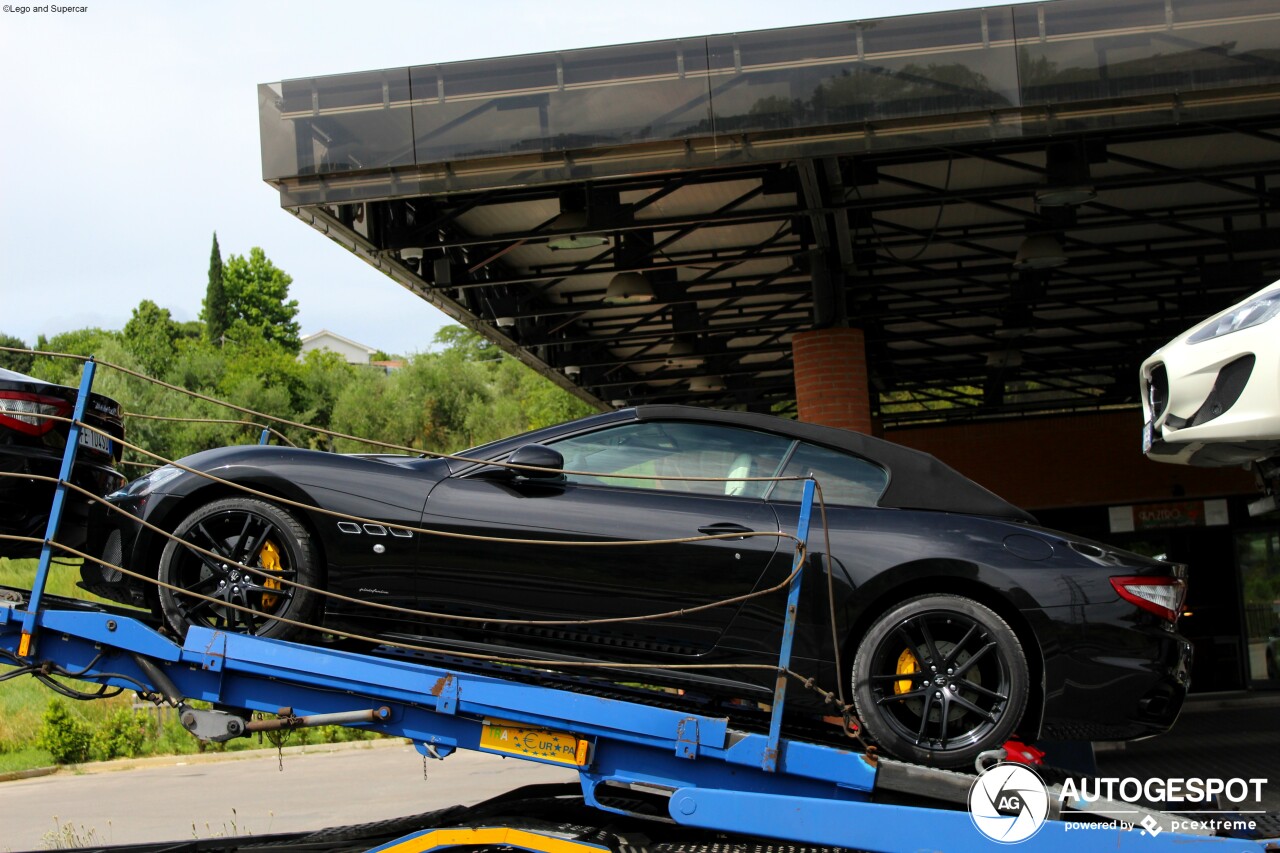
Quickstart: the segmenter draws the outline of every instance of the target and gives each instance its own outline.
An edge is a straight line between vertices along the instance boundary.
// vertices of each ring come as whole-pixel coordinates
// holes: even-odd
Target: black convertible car
[[[816,476],[826,498],[830,556],[816,511],[792,668],[831,690],[843,679],[867,732],[888,752],[908,759],[957,767],[1010,738],[1125,739],[1160,733],[1173,724],[1185,696],[1190,647],[1174,630],[1185,587],[1174,566],[1038,527],[1032,517],[925,454],[855,433],[759,415],[673,406],[639,406],[583,419],[465,451],[474,462],[383,455],[351,456],[277,447],[228,447],[190,456],[183,464],[261,493],[256,497],[173,467],[160,468],[109,498],[129,514],[108,513],[99,526],[103,559],[156,576],[174,588],[155,587],[93,565],[84,568],[86,587],[122,602],[151,606],[180,634],[191,624],[306,640],[308,633],[275,617],[498,658],[635,663],[623,680],[672,684],[721,699],[769,702],[784,610],[785,591],[714,608],[692,609],[776,585],[790,574],[792,541],[769,535],[618,547],[567,547],[559,542],[674,539],[711,534],[790,531],[797,527],[801,481],[663,479]],[[537,626],[529,621],[627,619],[682,609],[673,619]],[[211,558],[138,525],[139,518],[226,559]],[[753,669],[647,670],[657,664],[729,664]],[[336,600],[280,581],[297,581],[346,597]],[[224,603],[250,606],[262,615],[244,615]],[[405,531],[392,524],[426,528],[444,535]],[[262,568],[256,577],[231,562]],[[355,522],[317,509],[369,519]]]
[[[79,389],[55,384],[0,367],[0,471],[23,476],[0,476],[0,534],[40,538],[44,536],[56,485],[43,480],[30,479],[24,475],[58,478],[71,425],[64,420],[72,415]],[[119,403],[105,396],[91,393],[85,412],[85,422],[102,431],[80,430],[79,449],[71,477],[73,484],[102,496],[123,486],[126,480],[116,469],[122,455],[123,421]],[[90,502],[79,493],[69,491],[58,537],[59,542],[74,547],[83,546]],[[0,539],[0,556],[18,558],[37,556],[42,546],[32,543]]]

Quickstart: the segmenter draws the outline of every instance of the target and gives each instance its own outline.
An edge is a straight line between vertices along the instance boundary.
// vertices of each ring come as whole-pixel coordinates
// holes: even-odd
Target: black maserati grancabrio
[[[868,734],[893,756],[950,767],[970,766],[975,756],[1012,738],[1128,739],[1166,731],[1186,696],[1190,646],[1174,629],[1185,587],[1174,566],[1038,527],[1032,517],[923,453],[868,436],[761,415],[674,406],[641,406],[582,419],[465,451],[476,462],[383,455],[339,455],[280,447],[227,447],[190,456],[182,464],[262,493],[255,497],[171,466],[158,469],[108,499],[129,514],[105,513],[98,528],[102,559],[158,577],[176,590],[135,581],[108,568],[85,565],[84,585],[115,600],[154,608],[180,635],[191,624],[305,641],[316,636],[274,617],[443,649],[508,658],[635,663],[624,680],[673,684],[708,696],[768,702],[782,630],[785,590],[712,609],[696,607],[776,586],[790,574],[793,542],[773,535],[619,547],[567,547],[558,541],[658,540],[755,531],[795,531],[802,487],[801,481],[663,479],[815,476],[826,499],[826,532],[816,511],[791,668],[832,690],[842,678]],[[630,618],[681,610],[673,619],[537,626],[528,621]],[[227,559],[213,559],[142,527],[138,518]],[[645,669],[660,664],[726,664],[753,667],[680,670]],[[330,598],[277,581],[291,579],[347,598]],[[395,524],[466,536],[459,538],[396,529]],[[236,570],[231,561],[262,568],[262,577]],[[251,606],[263,615],[247,616],[222,602]],[[310,508],[375,520],[356,522]],[[792,691],[801,706],[813,692]],[[501,462],[550,470],[514,470]]]

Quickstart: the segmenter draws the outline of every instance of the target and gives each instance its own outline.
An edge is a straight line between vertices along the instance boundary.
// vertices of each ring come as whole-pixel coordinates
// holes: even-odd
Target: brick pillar
[[[864,333],[860,329],[833,327],[796,333],[792,339],[795,386],[799,421],[843,428],[867,434],[872,432],[871,410],[867,374]]]

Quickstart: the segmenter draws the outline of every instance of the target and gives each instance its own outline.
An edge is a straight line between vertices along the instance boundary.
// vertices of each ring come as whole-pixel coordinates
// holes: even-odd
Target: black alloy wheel
[[[994,611],[971,599],[949,594],[933,594],[910,599],[894,607],[871,626],[856,651],[853,668],[854,704],[867,732],[889,753],[905,760],[947,768],[970,768],[980,752],[1001,747],[1014,732],[1028,703],[1029,677],[1026,658],[1015,632]]]
[[[290,511],[259,499],[235,497],[214,501],[191,512],[176,528],[161,557],[157,579],[178,589],[159,587],[159,598],[166,621],[182,637],[191,625],[281,639],[292,638],[305,630],[276,617],[307,623],[317,608],[317,594],[280,581],[291,581],[316,588],[320,579],[317,551],[307,530]],[[184,544],[189,543],[220,556],[216,559]],[[240,568],[236,563],[262,570],[259,574]]]

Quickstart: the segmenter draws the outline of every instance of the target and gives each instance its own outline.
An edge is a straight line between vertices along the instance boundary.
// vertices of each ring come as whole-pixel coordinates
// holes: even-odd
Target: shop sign
[[[1225,500],[1198,501],[1194,500],[1109,508],[1112,533],[1188,527],[1219,526],[1228,524],[1227,505]]]

